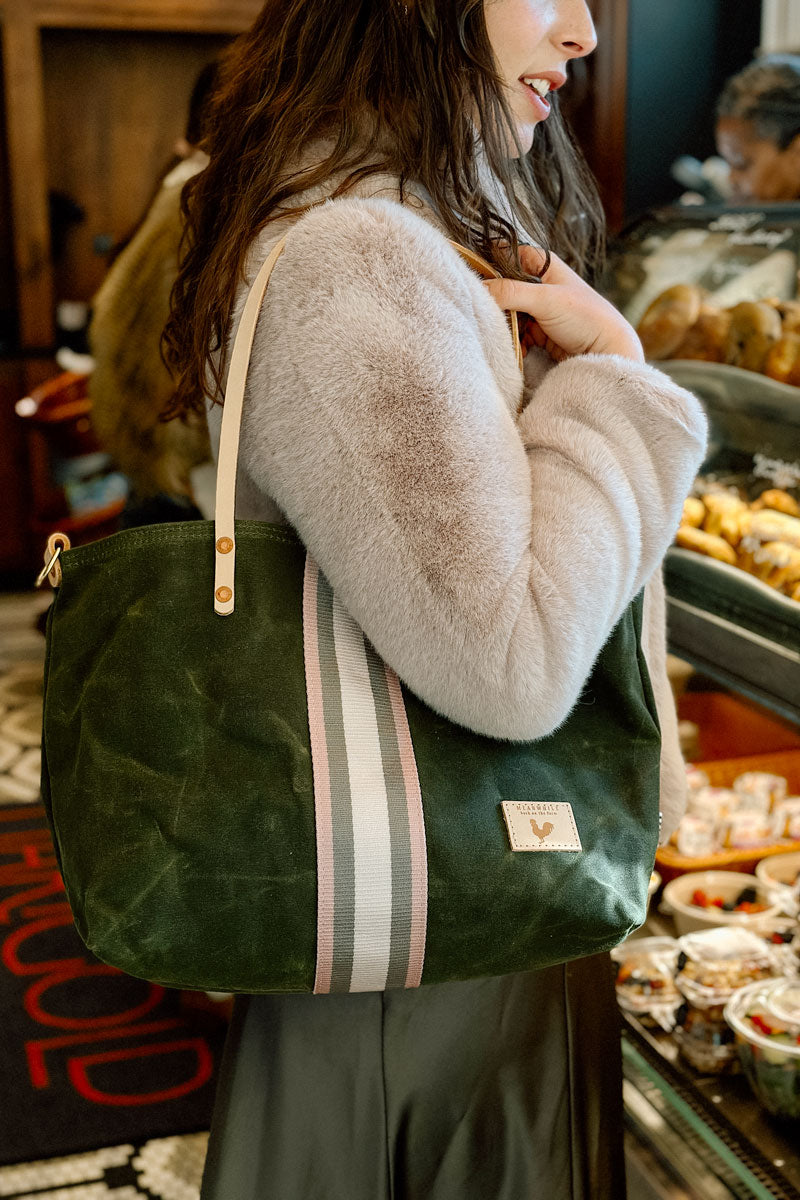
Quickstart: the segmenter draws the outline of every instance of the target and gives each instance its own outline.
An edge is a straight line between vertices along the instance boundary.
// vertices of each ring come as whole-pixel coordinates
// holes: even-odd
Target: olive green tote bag
[[[77,549],[55,534],[44,573],[56,587],[47,627],[42,788],[75,925],[88,948],[103,961],[144,979],[175,987],[245,992],[382,990],[538,968],[608,949],[643,923],[659,825],[659,729],[641,644],[642,596],[630,606],[609,638],[570,718],[551,736],[527,745],[491,740],[451,723],[422,704],[378,657],[293,533],[283,526],[234,520],[236,460],[247,369],[260,304],[281,243],[265,263],[248,300],[236,338],[224,410],[215,519],[135,528]]]

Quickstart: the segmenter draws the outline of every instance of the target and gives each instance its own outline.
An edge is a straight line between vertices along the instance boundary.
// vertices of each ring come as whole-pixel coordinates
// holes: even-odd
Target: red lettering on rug
[[[86,1101],[106,1107],[140,1107],[183,1097],[209,1083],[215,1063],[205,1038],[179,1035],[193,1032],[188,1022],[179,1017],[158,1018],[157,1010],[167,994],[163,987],[131,978],[86,954],[53,958],[52,932],[73,925],[71,910],[64,897],[64,890],[41,806],[33,806],[22,812],[18,809],[0,809],[0,887],[0,960],[7,971],[21,980],[29,980],[21,1000],[25,1014],[36,1026],[65,1031],[57,1036],[26,1039],[24,1046],[30,1084],[37,1091],[52,1087],[53,1065],[58,1064],[74,1090]],[[105,1089],[101,1080],[102,1068],[115,1064],[134,1064],[142,1059],[171,1060],[167,1086],[149,1091],[139,1086],[128,1091]],[[81,980],[94,979],[109,981],[91,995],[90,1011],[70,1011],[71,989],[79,986]],[[28,829],[3,829],[12,820],[21,825],[29,819],[37,825]],[[74,939],[63,936],[64,948],[74,949]],[[124,1086],[126,1074],[117,1072],[115,1083]],[[88,1053],[75,1052],[97,1046]],[[140,987],[141,1000],[134,989]]]

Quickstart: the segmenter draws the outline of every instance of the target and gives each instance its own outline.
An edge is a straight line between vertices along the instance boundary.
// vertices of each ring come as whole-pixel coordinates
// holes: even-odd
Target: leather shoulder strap
[[[271,274],[284,249],[286,237],[277,243],[260,269],[246,300],[233,345],[223,409],[217,472],[215,520],[215,561],[214,610],[219,615],[226,616],[233,613],[235,604],[235,497],[241,421],[248,371],[258,319]],[[469,265],[484,278],[499,278],[499,272],[473,251],[451,242],[453,246]],[[510,313],[511,333],[518,364],[522,371],[522,354],[516,316]]]

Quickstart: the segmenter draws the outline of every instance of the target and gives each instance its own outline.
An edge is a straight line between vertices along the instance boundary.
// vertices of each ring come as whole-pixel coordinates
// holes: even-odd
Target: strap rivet
[[[219,553],[224,554],[228,554],[233,550],[234,544],[232,539],[228,537],[222,537],[217,540],[216,547]]]
[[[217,588],[215,595],[217,600],[222,604],[229,602],[232,598],[233,594],[231,588],[225,586]]]

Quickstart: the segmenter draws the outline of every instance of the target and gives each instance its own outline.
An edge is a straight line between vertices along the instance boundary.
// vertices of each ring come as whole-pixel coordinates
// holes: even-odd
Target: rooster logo
[[[541,828],[535,819],[531,819],[530,824],[534,835],[538,837],[541,843],[554,831],[554,824],[548,821]]]

